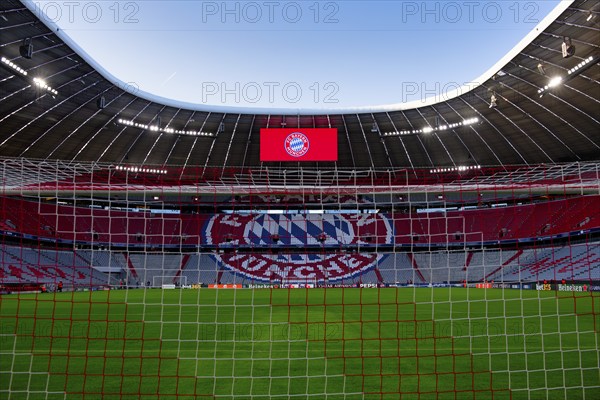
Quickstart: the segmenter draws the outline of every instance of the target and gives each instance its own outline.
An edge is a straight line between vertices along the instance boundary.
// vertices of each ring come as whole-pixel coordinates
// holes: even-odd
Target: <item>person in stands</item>
[[[57,287],[57,292],[62,292],[63,290],[63,282],[61,281],[59,281]]]

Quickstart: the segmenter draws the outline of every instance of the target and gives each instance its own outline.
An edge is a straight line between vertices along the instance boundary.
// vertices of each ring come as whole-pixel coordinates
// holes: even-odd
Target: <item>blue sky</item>
[[[510,50],[559,4],[558,0],[532,1],[284,1],[133,1],[35,1],[38,7],[113,75],[150,93],[192,103],[254,107],[317,108],[353,107],[418,101],[432,95],[476,80]]]

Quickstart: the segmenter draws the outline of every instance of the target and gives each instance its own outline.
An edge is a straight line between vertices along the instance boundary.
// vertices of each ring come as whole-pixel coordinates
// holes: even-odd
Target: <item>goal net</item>
[[[167,276],[163,275],[161,276],[152,276],[153,282],[151,287],[160,288],[173,288],[186,287],[188,286],[187,281],[187,276]]]
[[[600,390],[598,329],[600,277],[600,164],[584,163],[532,167],[478,168],[457,171],[421,170],[279,170],[166,168],[117,168],[112,165],[4,159],[0,161],[1,182],[0,195],[0,398],[62,399],[79,398],[148,398],[289,399],[547,398],[594,399]]]

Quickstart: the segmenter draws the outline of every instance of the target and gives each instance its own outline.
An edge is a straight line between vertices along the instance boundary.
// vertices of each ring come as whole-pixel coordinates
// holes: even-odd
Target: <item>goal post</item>
[[[172,287],[170,286],[177,287],[183,287],[188,285],[187,280],[187,276],[173,275],[166,275],[158,276],[154,275],[152,278],[152,284],[151,288],[157,288]]]
[[[326,281],[319,281],[315,278],[287,278],[282,280],[281,281],[281,287],[285,289],[286,288],[290,288],[292,289],[303,288],[309,289],[326,286]]]

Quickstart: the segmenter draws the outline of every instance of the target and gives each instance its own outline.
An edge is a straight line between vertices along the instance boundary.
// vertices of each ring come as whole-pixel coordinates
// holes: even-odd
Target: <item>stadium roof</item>
[[[0,54],[3,58],[0,69],[0,157],[25,157],[30,159],[104,162],[124,165],[265,167],[288,168],[291,163],[261,163],[259,159],[259,130],[264,127],[338,127],[339,162],[335,163],[307,163],[302,165],[321,168],[373,168],[493,166],[600,160],[600,48],[600,16],[596,1],[580,0],[565,3],[563,12],[542,24],[542,28],[490,70],[480,85],[455,97],[445,96],[420,104],[337,110],[258,110],[191,105],[163,99],[136,91],[135,87],[124,85],[108,74],[51,24],[46,24],[21,1],[7,0],[0,4]],[[562,45],[565,40],[576,48],[572,56],[563,58]],[[28,38],[32,43],[32,58],[25,58]],[[563,80],[550,83],[557,75]]]

